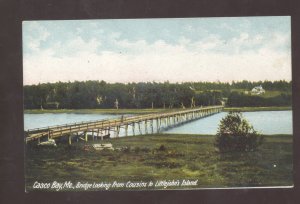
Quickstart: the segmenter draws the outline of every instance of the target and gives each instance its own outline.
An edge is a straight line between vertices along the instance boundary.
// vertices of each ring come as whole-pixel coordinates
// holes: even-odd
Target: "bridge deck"
[[[213,113],[218,112],[223,109],[223,106],[211,106],[209,107],[205,107],[189,109],[160,113],[147,114],[135,116],[119,118],[117,119],[103,120],[88,122],[77,123],[57,126],[37,129],[29,130],[25,132],[26,138],[26,143],[30,141],[39,139],[39,138],[47,136],[54,139],[60,137],[71,134],[81,132],[88,132],[111,129],[122,126],[130,125],[132,124],[150,120],[154,120],[182,115],[199,112],[209,112]]]

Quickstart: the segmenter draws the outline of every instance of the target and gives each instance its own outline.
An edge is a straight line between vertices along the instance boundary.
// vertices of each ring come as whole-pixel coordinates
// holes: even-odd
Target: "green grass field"
[[[293,139],[291,135],[281,135],[265,136],[265,141],[257,151],[244,153],[236,152],[230,152],[221,154],[214,148],[214,136],[210,135],[164,135],[148,135],[134,136],[105,140],[104,143],[112,143],[115,148],[123,148],[123,150],[111,150],[97,151],[93,150],[87,151],[83,150],[84,143],[76,143],[71,146],[60,144],[55,148],[27,148],[25,161],[26,173],[26,185],[27,191],[31,191],[34,182],[72,181],[73,183],[80,182],[102,182],[117,181],[121,182],[134,181],[143,181],[147,182],[151,181],[166,180],[198,179],[198,183],[194,188],[234,187],[257,186],[289,186],[293,185],[292,144]],[[99,143],[100,139],[88,142],[89,145],[93,143]]]
[[[265,90],[267,91],[263,94],[257,95],[264,98],[269,98],[278,96],[282,94],[291,94],[291,92],[286,93],[288,92],[279,91],[275,91]],[[251,92],[251,90],[243,89],[231,89],[231,92],[245,93],[246,90],[248,93],[248,95],[252,95]]]

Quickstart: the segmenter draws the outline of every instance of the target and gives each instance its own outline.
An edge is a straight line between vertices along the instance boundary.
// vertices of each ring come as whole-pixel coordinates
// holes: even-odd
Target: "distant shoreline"
[[[24,113],[32,114],[51,113],[66,113],[85,114],[146,114],[153,113],[162,112],[170,110],[171,109],[42,109],[44,110],[38,109],[26,109],[28,110],[24,110]]]
[[[44,110],[38,109],[28,109],[24,110],[24,113],[28,114],[32,114],[53,113],[65,113],[86,114],[147,114],[161,112],[168,111],[171,109],[164,109],[159,109],[109,109],[42,109]],[[246,112],[263,111],[275,111],[292,110],[292,106],[289,106],[285,107],[225,107],[224,110],[225,112],[234,111]]]

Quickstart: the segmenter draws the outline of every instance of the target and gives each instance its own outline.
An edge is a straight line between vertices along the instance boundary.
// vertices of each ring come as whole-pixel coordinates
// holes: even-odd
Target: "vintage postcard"
[[[291,44],[291,18],[287,16],[267,16],[259,17],[179,18],[137,19],[117,19],[26,21],[22,22],[23,45],[24,119],[25,173],[26,191],[85,191],[128,190],[157,190],[219,188],[240,188],[269,187],[280,188],[293,186],[293,154]]]

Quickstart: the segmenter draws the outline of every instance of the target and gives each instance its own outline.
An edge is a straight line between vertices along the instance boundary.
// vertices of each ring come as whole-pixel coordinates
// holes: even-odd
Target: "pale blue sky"
[[[33,84],[47,82],[83,80],[104,80],[110,82],[167,81],[175,82],[190,81],[209,81],[256,80],[277,80],[282,79],[291,80],[291,38],[290,17],[236,17],[234,18],[192,18],[170,19],[133,19],[99,20],[32,21],[23,21],[24,84]]]

